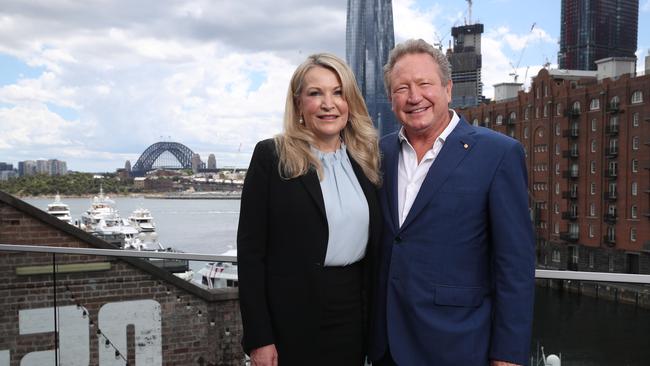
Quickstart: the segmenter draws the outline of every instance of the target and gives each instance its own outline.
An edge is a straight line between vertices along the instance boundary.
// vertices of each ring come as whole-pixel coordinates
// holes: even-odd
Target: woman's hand
[[[278,356],[276,348],[274,344],[272,344],[251,350],[251,366],[278,366]]]

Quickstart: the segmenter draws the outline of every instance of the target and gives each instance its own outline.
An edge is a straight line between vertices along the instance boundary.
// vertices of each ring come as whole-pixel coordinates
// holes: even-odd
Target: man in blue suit
[[[410,40],[394,47],[384,70],[384,79],[393,110],[403,128],[383,138],[380,144],[383,156],[384,184],[379,195],[383,212],[384,230],[377,276],[376,302],[369,355],[374,365],[421,366],[522,365],[528,363],[534,296],[534,242],[527,197],[527,177],[523,147],[515,140],[485,128],[472,126],[448,107],[452,88],[450,65],[443,53],[421,40]]]

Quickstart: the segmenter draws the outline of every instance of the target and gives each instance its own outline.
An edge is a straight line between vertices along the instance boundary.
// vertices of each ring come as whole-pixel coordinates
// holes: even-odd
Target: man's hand
[[[509,362],[492,360],[490,363],[490,366],[520,366],[520,365],[512,363]]]
[[[276,348],[274,344],[273,344],[254,349],[251,352],[251,366],[278,366],[278,356]]]

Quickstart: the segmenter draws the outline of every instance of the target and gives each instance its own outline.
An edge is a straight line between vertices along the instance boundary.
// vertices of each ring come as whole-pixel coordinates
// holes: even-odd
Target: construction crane
[[[524,52],[526,49],[529,38],[528,36],[525,40],[525,42],[518,59],[516,66],[512,64],[511,60],[509,63],[513,70],[513,71],[508,75],[513,77],[515,83],[517,83],[518,75],[517,71],[522,60]],[[529,34],[532,33],[536,25],[535,21],[531,27],[529,33]],[[527,76],[528,70],[528,66],[526,70],[526,74],[524,77],[524,83]]]

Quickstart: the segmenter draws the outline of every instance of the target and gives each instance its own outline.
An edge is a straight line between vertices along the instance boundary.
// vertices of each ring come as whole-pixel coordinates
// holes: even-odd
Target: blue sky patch
[[[257,71],[254,71],[248,74],[248,75],[251,82],[250,87],[249,85],[248,91],[255,91],[259,89],[262,84],[266,81],[267,77],[266,73]]]
[[[57,114],[67,121],[71,121],[76,120],[80,117],[76,110],[72,109],[72,108],[60,106],[52,103],[46,103],[48,110]]]
[[[12,56],[0,53],[0,86],[5,85],[15,84],[18,80],[26,78],[36,78],[42,74],[46,69],[43,67],[31,67],[21,60]]]

